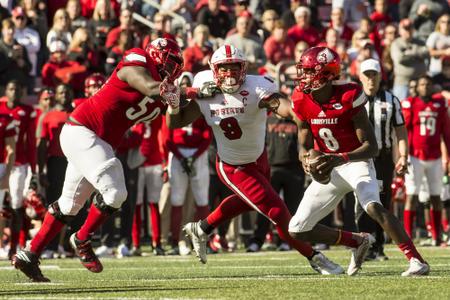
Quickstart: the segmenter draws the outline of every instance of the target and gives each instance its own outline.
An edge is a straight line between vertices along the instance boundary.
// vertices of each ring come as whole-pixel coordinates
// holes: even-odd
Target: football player
[[[271,186],[269,178],[270,173],[265,146],[267,111],[270,110],[285,115],[290,113],[289,105],[286,100],[281,99],[273,80],[267,77],[246,75],[247,61],[243,53],[233,46],[226,44],[215,51],[210,62],[211,70],[203,71],[195,76],[193,86],[205,90],[217,90],[221,91],[211,99],[203,101],[192,101],[180,110],[168,108],[167,121],[169,128],[181,128],[195,121],[203,115],[206,121],[212,128],[217,144],[217,153],[216,166],[219,178],[235,193],[222,201],[219,206],[204,219],[198,222],[185,224],[183,230],[190,238],[197,256],[202,263],[207,263],[206,248],[209,234],[220,224],[244,212],[255,210],[268,218],[276,227],[281,238],[286,241],[308,259],[313,269],[322,274],[339,274],[344,271],[340,266],[332,262],[321,253],[314,251],[310,245],[293,239],[288,233],[288,224],[291,216],[284,202]],[[209,81],[214,77],[214,82]]]
[[[90,239],[95,230],[101,226],[109,216],[119,209],[127,196],[122,165],[115,156],[114,149],[118,147],[126,131],[136,123],[154,120],[166,107],[166,101],[173,103],[178,100],[178,95],[172,93],[166,88],[180,74],[183,67],[183,60],[179,46],[173,40],[163,39],[156,39],[144,49],[134,48],[125,53],[123,58],[105,85],[95,94],[74,110],[61,132],[60,139],[61,147],[68,163],[62,195],[57,201],[51,204],[39,231],[30,243],[30,247],[17,253],[13,260],[13,265],[35,282],[46,282],[50,281],[41,272],[38,259],[42,250],[56,235],[81,209],[93,191],[97,191],[85,222],[78,231],[71,235],[70,242],[83,265],[91,272],[101,272],[103,267],[92,248]]]
[[[91,97],[102,87],[106,80],[106,78],[100,73],[93,73],[86,78],[84,84],[84,92],[85,98],[78,98],[73,100],[72,104],[75,109],[78,106],[90,97]]]
[[[378,183],[371,158],[377,155],[378,148],[374,132],[364,107],[366,99],[360,86],[352,83],[337,85],[332,82],[340,77],[340,60],[337,52],[325,47],[314,47],[305,51],[297,65],[299,85],[292,95],[294,113],[298,118],[300,149],[300,157],[306,171],[311,170],[307,152],[315,146],[323,153],[323,163],[317,167],[319,172],[330,173],[331,180],[325,185],[313,180],[307,189],[295,215],[290,222],[289,229],[292,236],[298,239],[319,243],[348,245],[353,248],[351,261],[347,271],[348,276],[357,273],[374,238],[366,233],[357,234],[333,230],[317,223],[334,210],[345,194],[354,192],[363,209],[382,227],[397,244],[410,262],[409,269],[402,273],[403,276],[424,275],[429,274],[429,266],[423,259],[406,233],[397,218],[382,206],[379,197]]]

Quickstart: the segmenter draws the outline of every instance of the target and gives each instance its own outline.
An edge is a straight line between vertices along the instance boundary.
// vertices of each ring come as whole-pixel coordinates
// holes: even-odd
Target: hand
[[[161,175],[162,177],[163,183],[167,183],[169,180],[169,176],[167,167],[164,167]]]
[[[204,82],[202,86],[198,91],[198,98],[200,99],[205,98],[209,98],[213,97],[217,94],[218,94],[222,93],[221,89],[217,86],[215,82],[211,81],[206,81],[208,82]]]
[[[187,158],[183,158],[181,161],[181,165],[183,169],[188,176],[195,176],[195,169],[193,165],[195,160],[193,157],[189,157]]]
[[[179,110],[180,102],[180,90],[178,86],[176,86],[172,83],[170,83],[166,78],[161,82],[160,87],[160,95],[164,100],[164,101],[173,111],[177,111]]]
[[[407,161],[407,157],[402,155],[403,156],[400,156],[395,166],[395,170],[397,175],[399,176],[403,176],[407,173],[408,169]]]
[[[310,153],[306,152],[302,154],[299,154],[299,158],[302,164],[302,166],[304,170],[305,174],[311,175],[310,174],[310,169],[309,158],[309,154]]]
[[[321,171],[324,173],[329,173],[333,170],[332,169],[347,162],[342,155],[336,154],[323,154],[324,160],[325,161],[321,164],[317,166],[317,170]]]
[[[427,4],[421,4],[418,8],[417,13],[418,15],[427,16],[429,15],[429,10]]]

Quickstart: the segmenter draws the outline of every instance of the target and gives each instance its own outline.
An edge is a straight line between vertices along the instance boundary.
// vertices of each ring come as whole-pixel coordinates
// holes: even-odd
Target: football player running
[[[202,263],[207,263],[206,248],[208,237],[218,225],[244,212],[254,210],[264,215],[275,225],[281,238],[307,258],[314,270],[322,274],[340,274],[344,272],[340,266],[330,261],[321,253],[313,250],[310,245],[294,239],[288,234],[288,224],[291,216],[284,202],[270,185],[270,173],[265,146],[267,110],[286,116],[290,114],[289,102],[280,98],[276,86],[269,77],[246,75],[247,62],[243,53],[232,45],[224,45],[214,52],[210,62],[211,70],[200,72],[195,76],[193,86],[205,90],[220,90],[220,93],[204,101],[191,101],[179,111],[168,108],[167,121],[169,128],[179,128],[187,125],[203,115],[207,123],[212,127],[218,150],[216,165],[219,178],[235,193],[222,201],[220,205],[204,219],[198,222],[186,224],[183,229],[192,242],[197,256]],[[214,82],[209,81],[214,77]],[[185,93],[189,96],[189,90]]]
[[[395,242],[411,263],[408,269],[401,276],[428,275],[430,266],[425,262],[404,230],[397,218],[384,208],[380,202],[378,184],[372,159],[376,155],[378,150],[376,139],[364,106],[366,99],[360,87],[351,83],[338,85],[333,83],[340,75],[340,60],[337,53],[327,47],[314,47],[305,51],[297,65],[299,85],[295,90],[292,96],[294,112],[298,118],[300,149],[300,158],[306,171],[310,170],[309,150],[315,146],[323,153],[322,164],[316,168],[323,173],[330,173],[331,180],[325,185],[314,180],[307,189],[296,213],[290,221],[289,231],[293,238],[319,243],[340,244],[352,247],[352,257],[346,274],[355,275],[360,268],[367,250],[374,239],[368,233],[354,234],[328,228],[317,223],[324,217],[333,211],[347,192],[354,192],[362,207],[387,233]]]
[[[74,218],[93,192],[97,191],[86,220],[78,232],[71,235],[70,242],[81,262],[90,272],[102,272],[103,267],[92,248],[90,239],[95,230],[101,226],[109,216],[119,209],[127,196],[122,165],[114,154],[114,149],[118,147],[125,132],[136,123],[153,120],[166,109],[166,101],[176,101],[179,96],[169,93],[167,87],[182,72],[183,60],[180,49],[174,40],[156,39],[144,49],[134,48],[127,51],[109,79],[98,92],[75,109],[62,129],[60,139],[61,147],[68,160],[68,165],[61,197],[50,205],[40,230],[32,240],[28,248],[17,253],[12,262],[14,266],[35,282],[46,282],[50,281],[41,272],[38,258],[44,248],[57,234],[68,223]]]

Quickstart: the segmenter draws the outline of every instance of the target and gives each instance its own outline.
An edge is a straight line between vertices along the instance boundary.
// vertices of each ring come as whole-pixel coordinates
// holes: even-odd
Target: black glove
[[[222,93],[222,90],[217,86],[215,82],[211,81],[208,81],[203,83],[202,87],[199,88],[198,93],[197,95],[199,99],[208,98],[214,97],[217,93],[218,94]]]
[[[195,159],[193,157],[189,157],[187,158],[183,158],[181,161],[181,165],[183,169],[188,176],[194,176],[196,172],[195,173],[195,169],[193,165]]]

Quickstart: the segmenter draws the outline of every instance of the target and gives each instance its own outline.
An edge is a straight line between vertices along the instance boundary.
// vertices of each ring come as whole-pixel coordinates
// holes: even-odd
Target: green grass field
[[[47,260],[42,262],[43,273],[53,281],[43,284],[32,283],[22,274],[12,268],[7,261],[0,262],[0,298],[11,299],[150,299],[170,298],[183,299],[346,299],[409,299],[413,298],[430,299],[450,299],[450,248],[419,248],[430,264],[432,270],[430,276],[419,278],[403,278],[399,275],[407,268],[407,262],[399,251],[391,246],[385,250],[390,259],[383,262],[367,262],[361,272],[355,277],[341,276],[321,276],[313,271],[306,260],[294,252],[262,252],[253,254],[241,253],[209,255],[208,265],[200,265],[194,256],[182,257],[157,257],[151,256],[120,259],[103,259],[104,271],[99,274],[93,274],[83,268],[76,259],[67,259]],[[335,261],[346,267],[349,259],[349,251],[341,248],[323,252]]]

